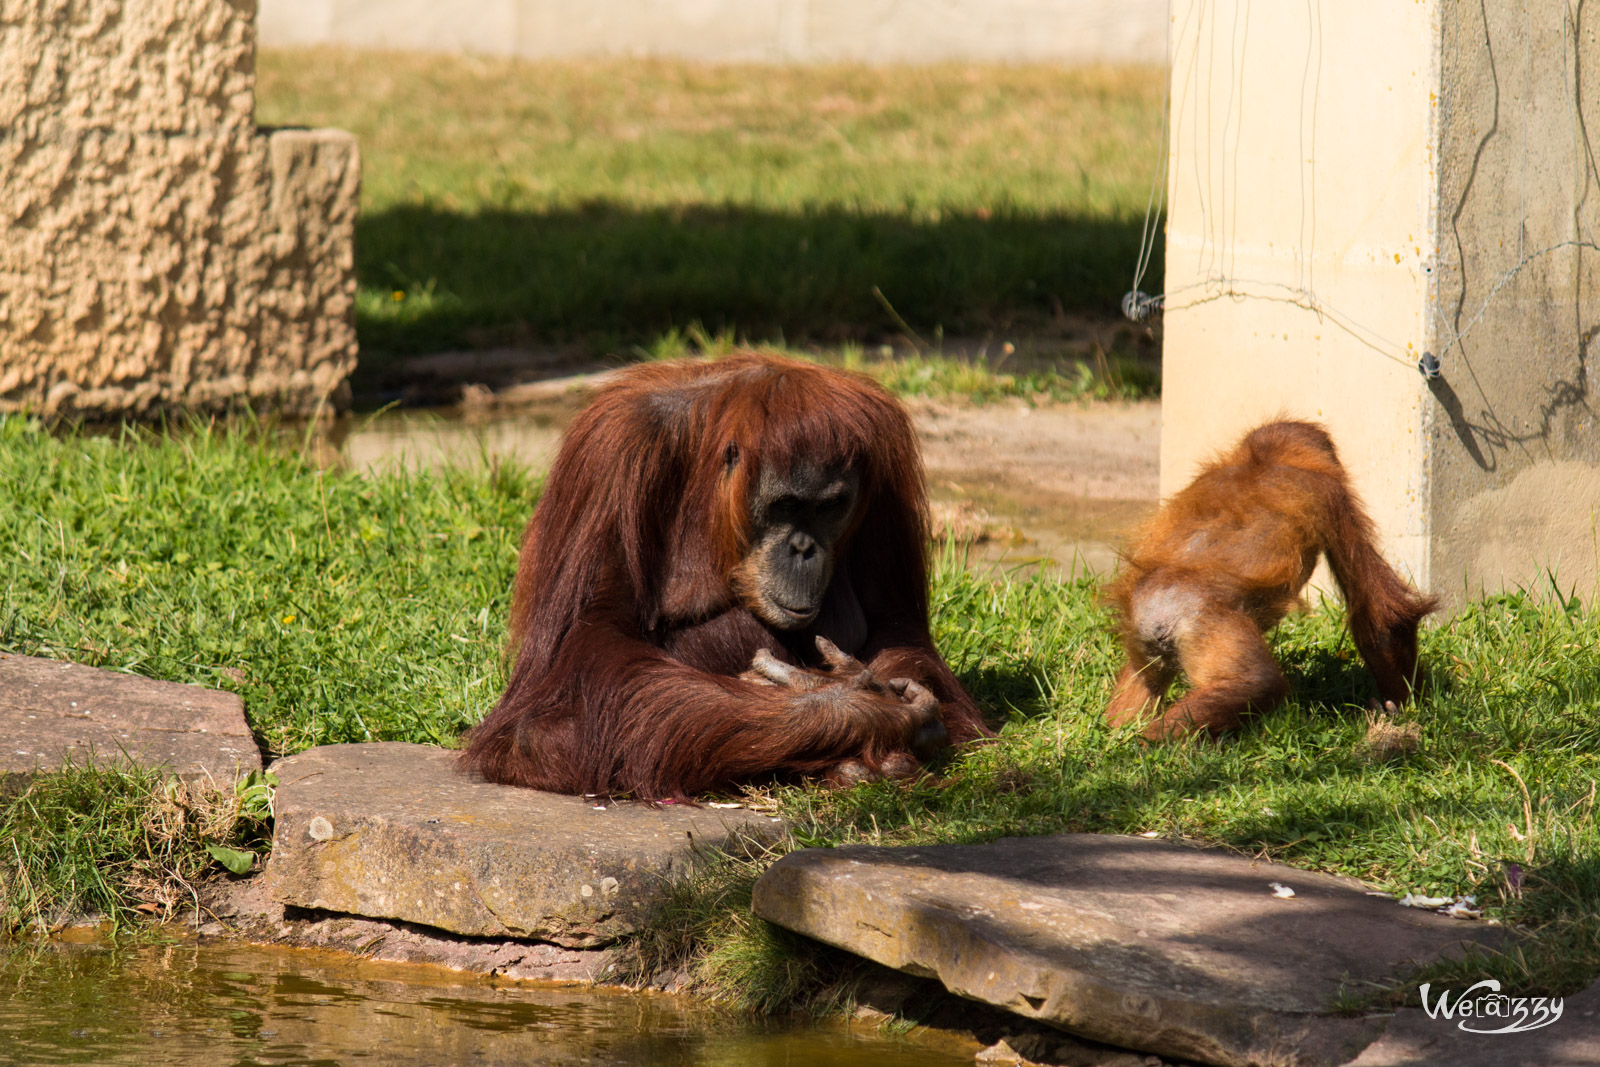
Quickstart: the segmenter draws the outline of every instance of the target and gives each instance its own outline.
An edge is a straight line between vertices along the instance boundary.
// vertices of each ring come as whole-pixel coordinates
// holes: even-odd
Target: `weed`
[[[270,835],[269,810],[262,800],[271,783],[258,772],[235,783],[189,781],[122,762],[88,763],[37,774],[23,789],[0,800],[0,932],[44,931],[85,916],[99,916],[120,927],[136,916],[169,919],[182,904],[196,902],[195,887],[219,860],[239,874],[248,870]]]

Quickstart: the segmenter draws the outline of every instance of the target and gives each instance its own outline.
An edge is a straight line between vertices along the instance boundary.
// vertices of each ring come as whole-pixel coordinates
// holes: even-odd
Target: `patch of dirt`
[[[1158,491],[1159,401],[1033,406],[1017,401],[979,406],[913,401],[910,405],[930,475],[963,478],[963,472],[981,471],[978,477],[1066,499],[1141,501],[1155,499]]]
[[[993,517],[1005,534],[975,539],[978,557],[999,566],[1047,564],[1103,572],[1115,563],[1115,549],[1130,529],[1153,514],[1158,498],[1160,402],[1032,406],[1017,401],[979,406],[913,401],[911,408],[923,451],[931,495],[938,509],[970,509]],[[960,525],[951,526],[958,538],[967,535]]]
[[[1103,573],[1115,565],[1115,547],[1130,529],[1154,512],[1158,494],[1159,402],[1030,405],[1019,400],[982,405],[914,400],[908,402],[923,451],[936,528],[972,545],[973,563],[1026,570],[1041,566]],[[563,431],[602,375],[578,375],[510,386],[496,392],[484,387],[467,387],[456,406],[424,412],[404,411],[344,419],[327,441],[341,463],[363,470],[394,463],[416,468],[501,458],[544,470],[552,461]]]

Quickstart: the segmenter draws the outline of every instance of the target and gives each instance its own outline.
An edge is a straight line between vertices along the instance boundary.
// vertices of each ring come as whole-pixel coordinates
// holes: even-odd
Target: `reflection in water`
[[[655,1065],[697,1067],[741,1067],[745,1065],[946,1067],[971,1063],[972,1050],[925,1047],[890,1037],[852,1035],[841,1027],[751,1020],[685,998],[489,984],[425,968],[377,964],[324,953],[187,942],[160,946],[0,946],[0,1064],[340,1064],[362,1061],[385,1064]]]

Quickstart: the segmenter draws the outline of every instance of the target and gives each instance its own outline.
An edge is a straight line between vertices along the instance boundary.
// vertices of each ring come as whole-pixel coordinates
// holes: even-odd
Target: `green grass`
[[[1499,976],[1515,989],[1567,992],[1600,972],[1600,837],[1593,808],[1600,769],[1600,615],[1569,595],[1505,595],[1475,604],[1422,636],[1430,695],[1403,716],[1421,729],[1420,748],[1384,760],[1367,751],[1362,706],[1373,690],[1332,607],[1285,621],[1270,638],[1297,687],[1290,702],[1225,743],[1146,746],[1106,728],[1100,715],[1115,668],[1115,645],[1091,585],[1041,576],[1008,582],[968,572],[947,552],[936,574],[933,600],[938,644],[975,696],[1005,724],[999,742],[956,758],[939,781],[872,785],[841,792],[794,787],[776,794],[803,844],[973,842],[1005,835],[1079,831],[1183,835],[1310,868],[1361,877],[1391,892],[1476,893],[1492,917],[1532,935],[1518,952],[1464,969],[1461,977]],[[518,534],[535,496],[534,483],[516,471],[488,469],[425,475],[317,472],[265,431],[225,433],[201,425],[168,437],[49,436],[28,420],[0,420],[0,547],[9,563],[0,590],[0,648],[239,690],[254,730],[274,754],[328,742],[394,739],[450,743],[493,702],[501,682],[497,655]],[[840,959],[750,919],[745,904],[758,865],[727,865],[681,888],[677,905],[639,946],[643,962],[688,962],[710,987],[768,1008],[838,988]],[[47,854],[64,830],[62,815],[0,800],[0,840],[32,840]],[[96,833],[122,833],[138,806],[98,808],[91,789],[74,801]],[[1506,879],[1510,862],[1526,870],[1519,888]]]
[[[131,430],[117,437],[51,437],[28,421],[0,420],[0,545],[12,565],[0,591],[0,648],[234,690],[244,696],[258,740],[274,755],[336,741],[379,740],[449,743],[495,701],[500,683],[498,653],[517,545],[534,497],[530,478],[517,469],[367,479],[313,469],[265,431],[227,433],[204,423],[166,438]]]
[[[138,916],[168,918],[184,904],[196,904],[195,885],[215,873],[214,861],[229,861],[237,873],[247,872],[269,845],[272,776],[256,773],[233,783],[186,783],[175,777],[123,763],[60,767],[0,796],[0,933],[44,932],[87,915],[98,915],[120,927]]]
[[[822,351],[779,345],[755,346],[782,355],[826,363],[869,375],[897,396],[952,400],[980,405],[1006,398],[1051,402],[1145,399],[1159,395],[1159,372],[1146,360],[1114,350],[1110,355],[1096,344],[1089,360],[1025,359],[1027,368],[1007,373],[996,366],[1008,356],[1002,348],[993,361],[986,352],[960,356],[948,355],[936,348],[917,348],[908,352],[886,345],[870,350],[848,343]],[[645,359],[719,358],[741,347],[731,329],[713,336],[693,322],[684,332],[673,328],[648,345],[635,347],[633,354]]]
[[[1149,398],[1159,395],[1159,374],[1146,364],[1122,356],[1107,358],[1102,351],[1095,362],[1074,362],[1047,369],[1007,373],[972,360],[936,354],[890,359],[872,359],[849,345],[840,350],[840,364],[874,378],[896,396],[959,400],[982,404],[1009,397],[1050,401],[1125,400]]]
[[[360,135],[364,174],[357,247],[359,333],[366,355],[499,343],[575,342],[601,350],[626,348],[695,322],[754,341],[835,342],[886,337],[900,328],[873,288],[916,330],[975,336],[1053,330],[1063,314],[1114,316],[1133,269],[1159,142],[1163,73],[1156,68],[1071,70],[1047,66],[974,67],[716,66],[666,61],[531,62],[324,50],[263,50],[258,60],[258,121],[342,127]]]
[[[1001,742],[958,759],[942,781],[873,784],[838,793],[800,787],[780,790],[775,800],[797,825],[798,845],[972,843],[1008,836],[1065,832],[1148,833],[1205,841],[1305,868],[1355,876],[1395,894],[1476,895],[1489,917],[1531,936],[1507,955],[1437,966],[1434,980],[1469,983],[1491,975],[1520,990],[1573,991],[1600,973],[1600,837],[1593,812],[1600,769],[1600,618],[1569,596],[1506,595],[1473,605],[1422,639],[1430,695],[1401,717],[1422,730],[1417,751],[1382,759],[1367,747],[1364,705],[1374,691],[1333,606],[1285,621],[1271,635],[1274,649],[1297,684],[1289,705],[1256,721],[1233,741],[1151,747],[1106,727],[1100,716],[1118,657],[1092,585],[1039,578],[995,583],[966,572],[947,556],[935,584],[939,645],[982,705],[1008,711]],[[730,862],[699,876],[699,887],[669,909],[648,947],[676,966],[689,962],[715,991],[751,1008],[805,995],[831,1004],[859,971],[836,953],[750,918],[748,887],[764,865]],[[1361,990],[1366,1003],[1416,997],[1412,983],[1392,991]],[[1524,872],[1515,889],[1507,875],[1513,863]]]

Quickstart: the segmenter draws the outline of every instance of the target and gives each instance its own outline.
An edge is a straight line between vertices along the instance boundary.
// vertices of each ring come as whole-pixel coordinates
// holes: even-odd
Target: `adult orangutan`
[[[926,502],[919,454],[908,416],[886,392],[863,377],[802,362],[747,352],[715,361],[642,364],[619,374],[571,424],[525,535],[509,621],[513,670],[500,702],[471,736],[462,761],[488,780],[568,793],[625,794],[647,799],[682,798],[760,776],[817,775],[839,782],[912,773],[946,745],[990,735],[975,706],[934,648],[929,634]]]
[[[1436,608],[1436,598],[1417,593],[1378,555],[1372,523],[1352,488],[1326,429],[1308,422],[1278,421],[1254,429],[1231,451],[1205,466],[1191,484],[1166,502],[1125,557],[1122,571],[1106,591],[1118,614],[1127,660],[1106,713],[1113,725],[1155,716],[1142,733],[1151,741],[1202,730],[1215,735],[1237,727],[1244,712],[1271,709],[1287,695],[1288,686],[1262,636],[1296,605],[1320,555],[1325,556],[1344,597],[1352,637],[1389,709],[1409,698],[1417,663],[1417,628],[1421,619]],[[1162,701],[1180,669],[1190,678],[1191,692],[1163,712]]]

